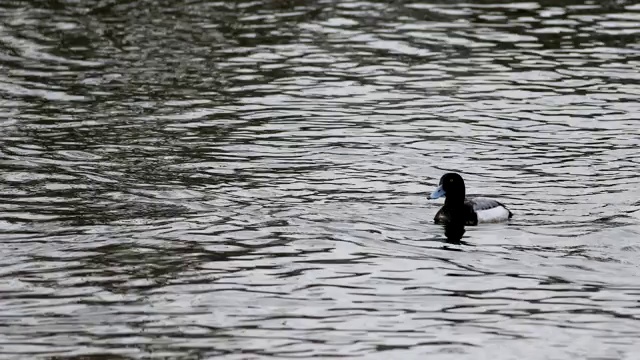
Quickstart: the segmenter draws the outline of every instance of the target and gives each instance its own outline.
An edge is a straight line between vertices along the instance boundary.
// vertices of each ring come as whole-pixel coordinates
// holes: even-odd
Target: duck
[[[445,201],[444,205],[435,215],[434,220],[436,224],[450,224],[469,225],[474,226],[480,223],[490,223],[505,222],[512,218],[513,214],[506,206],[495,200],[487,198],[480,198],[466,199],[466,193],[465,184],[462,176],[457,173],[446,173],[440,178],[439,185],[429,196],[430,199],[437,199],[441,197],[445,197]]]

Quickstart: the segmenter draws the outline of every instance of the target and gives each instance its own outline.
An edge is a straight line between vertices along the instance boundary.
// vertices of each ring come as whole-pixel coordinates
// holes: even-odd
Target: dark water
[[[628,1],[269,1],[134,1],[17,0],[0,2],[0,358],[81,359],[180,358],[266,359],[271,358],[473,359],[633,359],[640,349],[640,32],[640,3]],[[447,170],[463,173],[470,194],[494,197],[509,205],[515,216],[510,223],[467,228],[463,246],[444,243],[443,229],[431,222],[441,202],[425,198]]]

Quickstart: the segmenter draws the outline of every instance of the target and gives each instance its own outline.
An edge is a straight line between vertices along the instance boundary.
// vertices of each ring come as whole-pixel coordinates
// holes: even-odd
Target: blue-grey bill
[[[445,196],[445,192],[442,186],[439,186],[435,191],[430,194],[429,198],[432,199],[436,199]]]

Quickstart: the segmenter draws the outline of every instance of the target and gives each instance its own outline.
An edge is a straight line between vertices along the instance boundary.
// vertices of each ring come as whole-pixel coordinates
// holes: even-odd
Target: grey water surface
[[[635,359],[640,349],[640,3],[621,0],[458,1],[206,0],[16,0],[0,2],[0,359],[211,359],[363,358],[370,359]],[[468,194],[497,198],[516,214],[510,223],[467,227],[463,244],[448,244],[433,217],[443,202],[426,199],[443,173],[459,171],[466,179]]]

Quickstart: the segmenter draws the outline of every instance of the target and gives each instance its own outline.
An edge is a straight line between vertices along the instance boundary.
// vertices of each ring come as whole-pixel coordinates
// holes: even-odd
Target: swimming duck
[[[504,205],[497,201],[492,199],[482,198],[466,199],[465,194],[465,186],[464,181],[460,175],[456,173],[447,173],[441,177],[438,188],[430,195],[429,199],[436,199],[444,196],[446,197],[444,205],[436,214],[434,220],[438,224],[447,224],[476,225],[480,223],[500,222],[509,220],[513,215]]]

